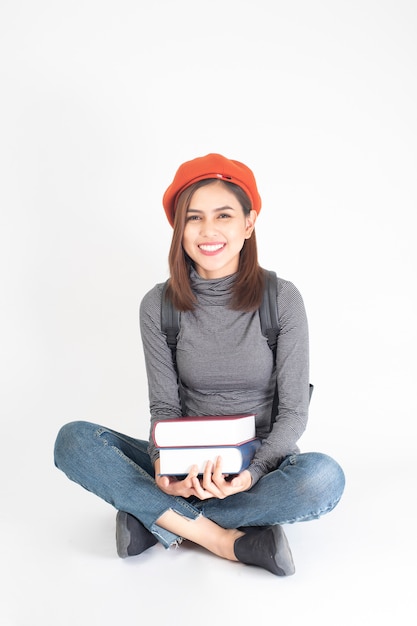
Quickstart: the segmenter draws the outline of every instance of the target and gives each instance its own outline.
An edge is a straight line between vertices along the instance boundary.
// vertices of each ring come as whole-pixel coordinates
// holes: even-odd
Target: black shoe
[[[258,566],[263,568],[278,576],[288,576],[294,574],[295,568],[288,542],[282,527],[278,525],[266,527],[261,527],[257,530],[252,526],[249,532],[236,540],[234,544],[234,551],[235,555],[240,562],[250,565]]]
[[[118,511],[116,518],[116,538],[117,552],[119,557],[124,558],[140,554],[158,542],[152,533],[145,528],[139,520],[129,513],[122,511]]]

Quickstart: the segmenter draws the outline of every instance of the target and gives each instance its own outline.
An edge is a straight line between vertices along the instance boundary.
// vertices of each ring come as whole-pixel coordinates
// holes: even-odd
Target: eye
[[[196,221],[201,219],[199,215],[195,215],[191,214],[192,215],[188,215],[186,219],[187,222],[192,221]]]
[[[220,215],[219,213],[219,218],[221,219],[225,219],[233,217],[229,214],[225,213],[221,213]]]

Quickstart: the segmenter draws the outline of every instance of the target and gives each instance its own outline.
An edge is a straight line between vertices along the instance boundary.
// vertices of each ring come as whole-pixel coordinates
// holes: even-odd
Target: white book
[[[155,446],[159,448],[182,446],[216,446],[229,445],[234,446],[253,439],[256,435],[255,414],[246,414],[242,415],[212,416],[198,416],[162,419],[157,421],[154,425],[152,435]]]
[[[202,474],[208,461],[215,463],[219,455],[222,459],[222,472],[225,474],[236,474],[247,468],[260,444],[260,440],[256,438],[236,446],[211,446],[164,448],[159,449],[160,457],[160,475],[186,475],[190,472],[192,465],[198,465],[198,473]]]

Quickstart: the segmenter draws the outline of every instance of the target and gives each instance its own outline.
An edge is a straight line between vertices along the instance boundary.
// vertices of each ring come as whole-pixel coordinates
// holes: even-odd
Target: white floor
[[[113,509],[69,481],[52,464],[51,449],[55,433],[50,428],[45,434],[42,462],[31,464],[31,428],[3,441],[6,455],[14,448],[19,454],[10,454],[1,518],[1,556],[3,576],[0,610],[0,626],[83,626],[88,624],[143,623],[144,618],[160,626],[185,626],[193,624],[251,624],[255,622],[330,625],[362,625],[386,623],[415,625],[416,611],[415,596],[416,580],[415,485],[407,458],[398,458],[390,468],[387,459],[367,458],[359,454],[343,460],[347,477],[345,496],[335,511],[318,521],[286,527],[297,568],[296,575],[287,579],[276,577],[260,569],[221,560],[190,544],[183,544],[179,549],[166,551],[158,544],[141,556],[121,561],[115,551]]]
[[[359,2],[240,0],[113,1],[0,0],[0,477],[0,626],[190,626],[380,626],[413,626],[417,625],[415,424],[416,418],[416,215],[417,3],[407,0],[363,0]],[[310,423],[301,448],[331,453],[343,466],[347,479],[346,493],[336,510],[320,520],[286,528],[297,569],[295,576],[282,580],[262,570],[220,560],[189,544],[168,552],[158,545],[137,558],[121,561],[115,551],[115,510],[67,480],[53,465],[52,453],[56,432],[65,421],[82,418],[98,421],[134,436],[145,436],[148,422],[147,388],[138,327],[138,304],[146,291],[166,278],[171,229],[162,211],[161,197],[181,161],[216,151],[253,167],[264,205],[257,226],[261,265],[296,283],[305,301],[310,325],[312,381],[315,385]]]

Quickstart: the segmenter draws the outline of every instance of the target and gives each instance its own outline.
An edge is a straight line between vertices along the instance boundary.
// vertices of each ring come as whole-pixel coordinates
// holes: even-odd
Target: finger
[[[221,499],[224,497],[223,492],[222,494],[222,489],[217,486],[216,483],[210,480],[210,482],[206,482],[204,485],[204,489],[206,493],[211,495],[211,497],[215,497]]]
[[[190,468],[188,475],[184,478],[182,480],[183,485],[191,486],[192,484],[192,480],[196,477],[198,476],[198,466],[193,464]]]
[[[226,478],[222,471],[222,457],[218,456],[216,460],[213,471],[212,477],[212,482],[222,491],[224,484],[225,486]]]
[[[157,481],[157,483],[160,488],[165,489],[169,486],[170,482],[170,481],[168,476],[161,476]]]
[[[230,484],[235,488],[241,490],[249,490],[252,484],[252,479],[251,474],[247,471],[249,470],[245,470],[239,474],[231,480]]]
[[[189,472],[188,477],[193,478],[197,476],[198,476],[198,467],[195,463],[195,465],[192,465]]]
[[[222,474],[223,462],[223,460],[221,456],[218,456],[214,465],[214,468],[213,473],[220,474]]]
[[[221,497],[221,494],[212,480],[212,475],[213,463],[210,461],[208,461],[204,468],[203,474],[201,478],[198,482],[198,487],[195,482],[196,495],[201,499],[207,499],[213,497]]]
[[[194,477],[193,479],[192,477],[192,487],[194,491],[194,495],[203,500],[203,499],[207,499],[210,495],[203,487],[198,477]]]
[[[208,461],[205,466],[203,474],[202,483],[204,488],[211,485],[212,479],[213,463],[210,461]]]
[[[182,488],[188,490],[192,490],[193,488],[193,482],[198,476],[198,469],[197,465],[193,465],[190,469],[188,475],[182,478],[181,482]]]

